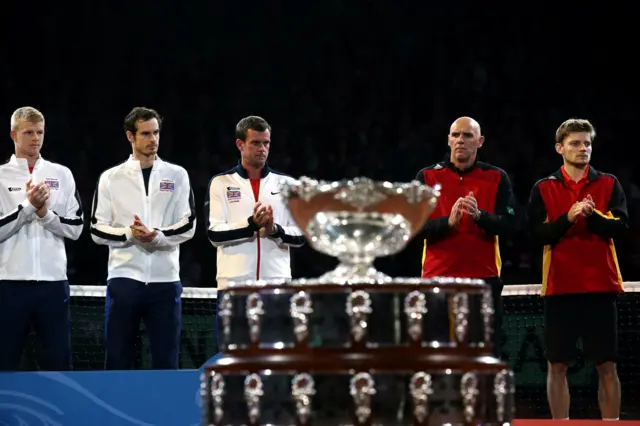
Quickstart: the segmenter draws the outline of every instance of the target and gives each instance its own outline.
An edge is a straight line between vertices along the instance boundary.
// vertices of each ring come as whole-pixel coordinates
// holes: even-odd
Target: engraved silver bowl
[[[397,183],[377,181],[361,177],[349,180],[326,182],[303,177],[296,181],[280,183],[282,194],[294,220],[304,233],[309,243],[315,250],[338,258],[340,263],[336,269],[325,274],[321,278],[329,281],[362,278],[383,282],[389,280],[388,276],[376,270],[373,266],[375,258],[394,254],[405,248],[407,244],[422,228],[435,208],[440,195],[439,186],[431,187],[415,181],[408,183]]]

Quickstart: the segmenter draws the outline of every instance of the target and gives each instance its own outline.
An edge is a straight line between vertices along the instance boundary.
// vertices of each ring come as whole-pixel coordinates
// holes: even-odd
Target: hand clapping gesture
[[[590,194],[588,194],[582,201],[574,203],[568,213],[568,220],[572,223],[576,221],[579,216],[586,217],[584,218],[591,216],[595,210],[595,204]]]
[[[457,227],[462,219],[463,214],[466,214],[470,216],[475,220],[477,220],[480,214],[480,211],[477,206],[477,202],[472,191],[467,196],[461,197],[455,202],[449,217],[449,223],[450,227]]]
[[[273,216],[273,210],[271,206],[267,204],[262,204],[261,202],[257,202],[254,207],[253,219],[260,229],[260,236],[269,235],[275,233],[275,226]]]
[[[134,221],[130,228],[132,231],[134,238],[143,243],[151,243],[158,233],[154,230],[150,230],[147,226],[143,224],[140,218],[136,215],[134,215]]]
[[[35,184],[34,185],[31,177],[26,183],[27,197],[30,203],[38,210],[43,207],[48,200],[50,196],[50,191],[49,186],[42,182]]]

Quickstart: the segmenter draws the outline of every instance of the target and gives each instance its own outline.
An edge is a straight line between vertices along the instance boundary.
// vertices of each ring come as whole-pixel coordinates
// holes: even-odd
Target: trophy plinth
[[[330,182],[319,181],[304,177],[294,182],[282,183],[282,193],[293,218],[304,233],[309,243],[315,250],[337,258],[340,262],[338,267],[322,276],[321,280],[334,283],[338,281],[365,281],[386,282],[391,278],[376,270],[373,265],[375,258],[391,255],[401,251],[426,222],[436,206],[439,195],[439,187],[432,188],[417,182],[405,183],[377,182],[367,178]]]

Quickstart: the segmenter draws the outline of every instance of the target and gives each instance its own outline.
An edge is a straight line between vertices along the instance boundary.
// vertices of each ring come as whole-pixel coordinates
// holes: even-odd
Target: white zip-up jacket
[[[83,213],[72,172],[66,167],[46,160],[41,157],[37,160],[31,174],[26,159],[12,155],[11,159],[0,167],[0,280],[35,281],[60,281],[67,280],[67,258],[65,249],[64,238],[78,240],[83,228]],[[43,181],[50,187],[50,197],[48,201],[48,211],[42,219],[36,215],[36,209],[27,199],[26,183],[31,177],[33,184]]]
[[[157,157],[152,167],[147,188],[145,188],[143,173],[139,162],[131,156],[127,161],[103,172],[99,179],[93,200],[90,232],[93,240],[98,244],[109,246],[108,279],[117,278],[128,278],[146,283],[179,281],[179,246],[193,237],[196,225],[195,202],[188,175],[185,169],[177,165],[164,161]],[[158,231],[156,238],[150,243],[142,243],[133,237],[130,227],[134,220],[134,215],[138,216],[147,227]]]
[[[291,278],[290,256],[290,246],[297,247],[304,245],[305,240],[303,234],[294,222],[280,194],[279,184],[281,180],[293,180],[293,178],[275,171],[267,166],[263,169],[259,187],[258,200],[254,197],[252,186],[246,170],[239,164],[235,168],[213,177],[210,182],[205,205],[205,217],[208,218],[207,229],[208,238],[217,249],[217,278],[218,290],[225,290],[229,280],[268,279],[284,279]],[[258,201],[271,205],[273,209],[274,221],[277,231],[274,236],[260,236],[259,229],[253,219],[254,204]]]

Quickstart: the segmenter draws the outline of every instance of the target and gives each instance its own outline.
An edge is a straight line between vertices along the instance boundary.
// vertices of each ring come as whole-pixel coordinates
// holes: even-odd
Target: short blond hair
[[[44,115],[40,111],[35,108],[29,106],[25,106],[15,110],[11,117],[11,130],[14,131],[18,130],[21,121],[25,121],[31,123],[38,123],[44,121]]]

